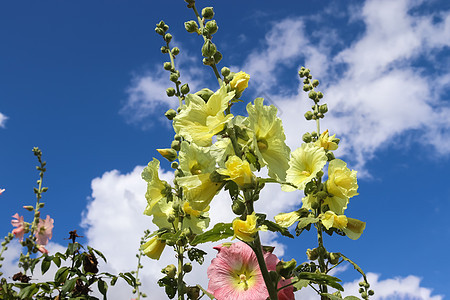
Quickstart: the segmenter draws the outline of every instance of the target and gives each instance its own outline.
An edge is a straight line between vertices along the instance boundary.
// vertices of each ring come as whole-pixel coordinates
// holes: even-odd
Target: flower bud
[[[162,46],[161,49],[161,51],[163,54],[168,53],[169,49],[167,46]]]
[[[229,75],[230,73],[230,69],[226,67],[223,67],[221,70],[221,74],[225,77]]]
[[[333,152],[330,151],[326,153],[326,154],[328,161],[331,161],[335,159],[335,157],[333,153]]]
[[[173,169],[177,169],[179,165],[177,161],[173,161],[171,164],[171,168]]]
[[[171,51],[174,56],[175,54],[175,56],[179,54],[180,53],[180,49],[178,47],[174,47]]]
[[[188,273],[192,271],[192,264],[190,263],[186,263],[185,265],[184,263],[183,270],[185,273]]]
[[[210,39],[207,39],[204,44],[202,48],[202,55],[205,57],[210,57],[214,55],[216,53],[217,49],[214,43],[212,43]]]
[[[318,92],[317,95],[319,99],[322,99],[323,97],[323,93],[322,92]]]
[[[360,287],[362,288],[359,288],[358,292],[361,293],[365,291],[364,288]]]
[[[205,88],[195,93],[195,95],[201,97],[206,103],[209,99],[214,93],[213,91],[207,88]]]
[[[334,265],[335,265],[339,262],[340,254],[338,253],[329,253],[329,262]]]
[[[374,291],[373,290],[369,290],[368,293],[371,297],[372,296],[374,295]]]
[[[309,85],[304,85],[303,88],[304,91],[306,92],[310,90],[311,88],[311,86]]]
[[[202,9],[202,17],[206,19],[211,19],[215,16],[214,15],[213,7],[206,7]]]
[[[169,79],[173,82],[177,82],[179,78],[179,74],[177,72],[173,72],[170,74],[170,78]]]
[[[218,50],[213,56],[214,62],[216,64],[217,64],[222,60],[223,56]]]
[[[245,205],[242,201],[238,200],[234,200],[232,204],[232,211],[237,215],[242,215],[245,210]]]
[[[309,260],[316,260],[319,256],[318,249],[316,248],[312,249],[311,251],[311,249],[307,249],[306,253]]]
[[[214,59],[212,58],[203,58],[202,62],[203,62],[204,65],[212,66],[214,63]]]
[[[172,64],[169,62],[165,62],[163,66],[165,70],[171,70],[172,68]]]
[[[177,114],[175,110],[171,109],[169,109],[165,114],[166,117],[170,120],[172,120],[176,115]]]
[[[157,24],[155,25],[158,27],[163,28],[165,24],[166,23],[162,20]]]
[[[172,141],[171,146],[171,148],[177,151],[181,150],[180,149],[180,142],[178,141]]]
[[[163,27],[163,29],[165,32],[169,30],[169,27],[166,23]]]
[[[306,143],[308,143],[312,141],[312,137],[310,133],[308,132],[304,134],[303,133],[302,140]],[[306,114],[305,117],[306,119]]]
[[[172,37],[173,36],[169,33],[167,33],[166,35],[165,33],[164,40],[168,43],[171,41]]]
[[[171,162],[174,161],[177,157],[177,151],[174,150],[174,149],[168,148],[170,149],[156,149],[161,155],[169,161]]]
[[[174,140],[181,141],[182,139],[182,137],[178,134],[177,133],[174,137]]]
[[[180,89],[180,91],[184,94],[188,94],[190,90],[190,89],[187,83],[185,84],[183,84]]]
[[[316,79],[315,81],[314,79],[312,83],[313,87],[317,87],[319,85],[319,81]]]
[[[311,111],[307,111],[304,115],[305,119],[307,120],[311,120],[313,117],[313,113]]]
[[[174,278],[176,274],[176,270],[177,270],[175,266],[173,264],[169,264],[171,265],[166,266],[161,272],[165,274],[170,278]]]
[[[308,95],[308,96],[310,99],[315,100],[317,95],[317,92],[313,91],[310,91]]]
[[[184,23],[185,27],[185,28],[187,31],[187,32],[191,33],[199,31],[198,30],[198,26],[196,21],[192,20]]]
[[[209,33],[209,34],[213,34],[217,32],[218,28],[218,27],[215,20],[211,20],[213,21],[208,21],[205,26],[207,29]]]
[[[322,104],[324,105],[320,105],[319,108],[319,112],[323,114],[324,114],[329,111],[328,110],[327,104]]]
[[[155,28],[155,32],[160,35],[164,35],[164,30],[161,28],[157,28],[159,27]]]
[[[171,88],[167,88],[166,91],[167,96],[171,97],[175,95],[176,92],[174,88],[170,87]]]
[[[29,211],[33,211],[34,209],[34,207],[32,206],[23,206],[23,208]]]
[[[286,262],[282,260],[277,263],[276,268],[276,272],[282,276],[286,278],[292,277],[290,276],[292,271],[293,271],[297,264],[294,258],[291,260]]]

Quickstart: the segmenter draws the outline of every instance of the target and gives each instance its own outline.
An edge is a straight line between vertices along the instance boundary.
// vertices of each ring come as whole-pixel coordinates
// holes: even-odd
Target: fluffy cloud
[[[1,113],[0,114],[0,128],[5,128],[6,120],[7,122],[8,117]]]

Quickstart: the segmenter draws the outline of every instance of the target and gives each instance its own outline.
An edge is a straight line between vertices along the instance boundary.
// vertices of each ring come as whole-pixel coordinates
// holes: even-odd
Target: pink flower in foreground
[[[17,238],[22,242],[25,231],[25,226],[24,217],[19,215],[17,212],[16,214],[11,217],[16,218],[12,220],[11,221],[11,225],[15,227],[16,227],[12,232],[15,236]]]
[[[0,189],[0,195],[6,190],[4,189]]]
[[[257,260],[256,256],[251,248],[243,242],[238,242],[230,245],[224,244],[213,248],[219,251],[216,257],[212,260],[211,264],[208,268],[207,273],[209,280],[208,290],[217,300],[258,300],[267,299],[269,295],[262,276]],[[269,271],[274,271],[279,260],[275,255],[269,252],[264,252],[264,258]],[[295,299],[292,286],[278,292],[278,296],[279,300],[290,300]],[[278,284],[278,288],[290,283],[290,279],[286,280],[281,280]]]
[[[40,219],[35,233],[36,239],[36,243],[39,245],[45,246],[52,237],[52,232],[54,220],[49,217],[51,216],[47,215],[46,219]]]

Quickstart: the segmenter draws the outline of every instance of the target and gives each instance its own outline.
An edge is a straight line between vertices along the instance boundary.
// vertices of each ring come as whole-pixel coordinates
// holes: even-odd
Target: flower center
[[[243,284],[244,288],[244,291],[248,290],[247,276],[244,274],[240,274],[239,278],[240,280],[239,284]]]
[[[267,150],[268,146],[268,144],[266,140],[262,139],[257,141],[257,145],[260,151],[262,152],[266,150]]]
[[[303,175],[307,177],[308,177],[312,174],[311,173],[305,170],[301,172],[301,175]]]

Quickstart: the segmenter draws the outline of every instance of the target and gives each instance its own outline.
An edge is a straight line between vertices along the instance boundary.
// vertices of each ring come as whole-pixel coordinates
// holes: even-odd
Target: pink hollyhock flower
[[[208,290],[217,300],[258,300],[267,299],[269,295],[257,261],[256,256],[251,248],[243,242],[238,242],[230,245],[224,244],[213,248],[219,251],[216,257],[212,260],[211,264],[208,268],[207,273],[209,279]],[[275,255],[269,252],[264,252],[264,258],[269,271],[274,271],[279,260]],[[293,285],[278,292],[278,296],[279,300],[290,300],[295,299],[293,291]],[[290,283],[290,279],[286,280],[281,280],[278,284],[278,288]]]
[[[44,254],[49,254],[49,252],[43,245],[39,245],[38,247],[38,251],[39,251]]]
[[[16,218],[12,220],[11,221],[11,225],[18,228],[13,229],[12,233],[14,234],[16,238],[18,238],[22,243],[25,230],[25,226],[24,217],[19,215],[17,212],[16,214],[11,217]]]
[[[0,195],[6,190],[4,189],[0,189]]]
[[[40,219],[35,233],[36,239],[36,243],[39,245],[45,246],[52,237],[52,232],[54,220],[49,217],[51,216],[47,215],[46,219]]]

